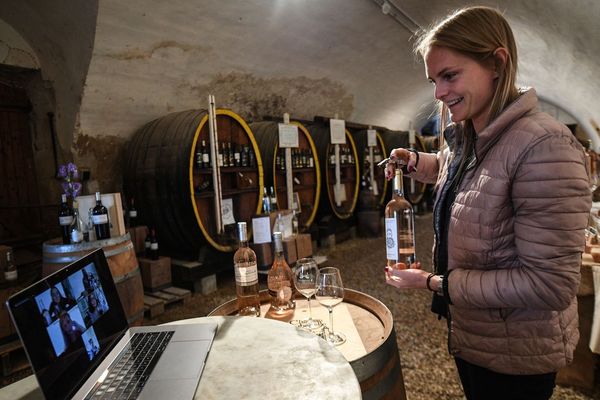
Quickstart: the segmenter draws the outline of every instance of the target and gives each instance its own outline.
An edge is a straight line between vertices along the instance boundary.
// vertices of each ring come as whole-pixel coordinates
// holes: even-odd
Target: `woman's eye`
[[[449,81],[451,81],[457,74],[453,72],[450,72],[443,75],[444,80]]]

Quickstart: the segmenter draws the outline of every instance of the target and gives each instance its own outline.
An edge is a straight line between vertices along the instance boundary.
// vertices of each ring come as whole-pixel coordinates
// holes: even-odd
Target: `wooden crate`
[[[2,365],[2,376],[5,377],[9,376],[17,372],[30,367],[30,365],[21,344],[20,340],[15,340],[0,346],[0,358]]]
[[[170,286],[159,291],[153,292],[147,292],[144,297],[144,308],[149,318],[152,319],[164,313],[165,307],[175,303],[180,303],[184,305],[188,304],[191,298],[191,291],[173,286]]]
[[[172,285],[171,268],[171,261],[170,257],[166,257],[160,256],[158,260],[152,260],[141,256],[138,261],[140,266],[140,270],[142,275],[142,280],[144,288],[149,291],[157,291],[168,287]]]

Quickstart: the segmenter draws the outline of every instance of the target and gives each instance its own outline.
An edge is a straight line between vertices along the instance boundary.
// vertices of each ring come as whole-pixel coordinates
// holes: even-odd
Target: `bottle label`
[[[150,241],[146,241],[145,243],[145,247],[146,249],[150,249],[151,245],[151,242]]]
[[[137,218],[137,210],[130,210],[129,215],[130,218]]]
[[[240,286],[250,286],[258,283],[258,275],[257,266],[256,262],[244,262],[240,263],[235,263],[235,272],[236,284]]]
[[[398,242],[397,223],[396,218],[385,218],[385,229],[386,251],[386,255],[388,260],[398,260]]]
[[[100,215],[93,215],[92,217],[92,221],[94,225],[107,224],[108,222],[108,215],[106,214],[102,214]]]
[[[68,226],[72,224],[73,222],[73,216],[60,216],[59,219],[59,224],[62,226]]]
[[[5,271],[4,274],[5,280],[10,281],[12,281],[17,280],[18,276],[18,274],[17,270],[14,270],[10,271]]]
[[[209,154],[207,153],[203,153],[202,156],[202,162],[206,164],[210,163],[209,162]]]
[[[158,250],[159,246],[158,248],[158,243],[154,242],[156,243],[151,243],[150,245],[150,249],[153,250]]]

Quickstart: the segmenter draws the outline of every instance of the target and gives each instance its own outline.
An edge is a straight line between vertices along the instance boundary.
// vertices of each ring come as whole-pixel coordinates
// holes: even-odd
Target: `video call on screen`
[[[83,343],[90,361],[100,352],[100,344],[94,330],[94,325],[109,309],[107,301],[94,264],[92,262],[84,268],[67,277],[39,295],[35,297],[36,304],[46,327],[46,332],[52,344],[53,350],[56,357],[60,356],[72,346]]]

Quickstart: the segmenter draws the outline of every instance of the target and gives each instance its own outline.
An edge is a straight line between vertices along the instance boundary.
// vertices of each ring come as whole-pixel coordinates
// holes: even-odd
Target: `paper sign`
[[[300,201],[299,194],[298,192],[294,192],[293,195],[292,210],[295,210],[297,214],[298,213],[301,213],[301,205]]]
[[[293,231],[292,222],[293,215],[291,212],[290,214],[282,215],[281,219],[282,223],[282,234],[284,239],[291,237],[293,235]]]
[[[267,243],[271,243],[271,238],[270,219],[268,215],[264,217],[257,217],[252,219],[252,227],[254,242],[256,244]]]
[[[289,124],[283,124],[278,124],[279,136],[279,147],[284,148],[295,148],[299,147],[298,130],[298,126]]]
[[[377,145],[376,136],[376,130],[372,129],[368,129],[370,130],[367,130],[367,145],[370,146],[375,146]]]
[[[330,135],[332,144],[346,144],[345,127],[345,121],[337,119],[330,119]]]
[[[233,199],[229,198],[230,199],[223,199],[221,204],[223,225],[235,224],[236,223],[233,211]]]

